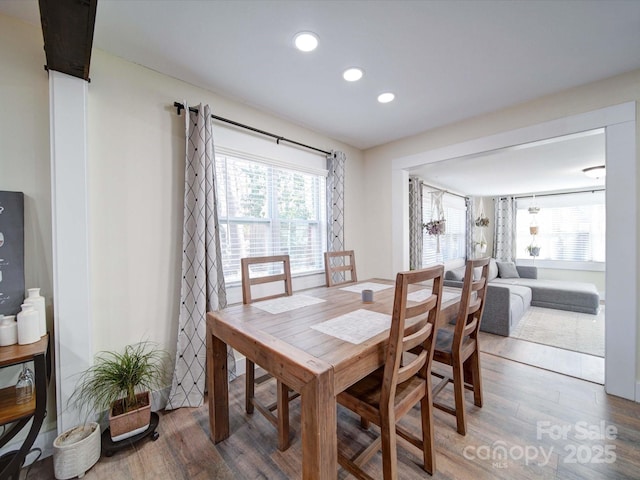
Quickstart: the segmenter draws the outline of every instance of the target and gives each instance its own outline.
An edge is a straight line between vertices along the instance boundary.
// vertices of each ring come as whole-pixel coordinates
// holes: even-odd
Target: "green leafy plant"
[[[125,413],[140,407],[136,394],[163,386],[167,376],[167,365],[169,357],[167,352],[158,348],[155,344],[146,341],[126,346],[122,353],[106,351],[97,354],[93,365],[82,373],[70,400],[71,404],[83,410],[94,409],[99,412],[109,411],[113,404],[122,398]]]

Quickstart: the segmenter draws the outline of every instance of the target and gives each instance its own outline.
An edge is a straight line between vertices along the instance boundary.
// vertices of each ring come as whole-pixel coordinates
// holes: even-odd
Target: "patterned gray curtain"
[[[326,185],[327,209],[327,251],[341,251],[345,249],[344,244],[344,182],[346,155],[340,151],[333,151],[327,157],[327,165],[328,175]]]
[[[515,261],[515,241],[516,237],[515,224],[515,216],[516,210],[514,197],[501,197],[494,199],[495,209],[495,225],[494,234],[493,257],[498,261]]]
[[[410,176],[409,181],[409,238],[410,270],[422,269],[423,239],[423,182],[418,176]]]
[[[190,111],[185,101],[185,122],[186,144],[183,242],[181,294],[176,358],[171,390],[166,409],[201,406],[204,400],[206,355],[206,311],[223,309],[227,303],[222,265],[214,174],[215,170],[215,161],[210,107],[199,105],[196,113]],[[228,361],[230,378],[235,378],[235,357],[229,348]]]
[[[466,226],[465,235],[466,257],[467,259],[471,259],[475,258],[475,243],[474,238],[475,216],[475,211],[473,198],[465,197],[466,213]]]

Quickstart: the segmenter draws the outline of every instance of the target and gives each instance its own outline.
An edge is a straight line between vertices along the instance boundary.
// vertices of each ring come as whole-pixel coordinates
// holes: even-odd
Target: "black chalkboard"
[[[22,192],[16,192],[0,191],[0,314],[9,315],[15,315],[21,310],[20,306],[24,299],[25,288],[24,271],[24,196]]]

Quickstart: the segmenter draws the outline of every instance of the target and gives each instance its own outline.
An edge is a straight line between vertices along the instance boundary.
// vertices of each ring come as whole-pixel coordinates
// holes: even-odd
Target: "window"
[[[253,158],[243,158],[241,154],[221,154],[219,148],[216,157],[216,179],[223,266],[225,281],[229,283],[241,281],[240,259],[247,256],[258,256],[290,254],[292,274],[297,274],[324,271],[323,253],[326,248],[325,176],[320,173],[312,173],[287,168]]]
[[[459,197],[451,194],[445,193],[442,201],[446,223],[445,234],[439,236],[428,235],[425,231],[423,235],[423,250],[422,265],[425,266],[443,262],[460,258],[464,260],[466,253],[465,245],[466,225],[466,207],[464,198]],[[432,209],[431,192],[426,187],[423,191],[423,223],[426,223],[432,219]],[[438,240],[440,244],[440,253],[437,252],[438,248]]]
[[[534,241],[529,228],[534,217],[527,209],[533,205],[540,207],[540,211],[534,216],[539,229],[533,244],[540,247],[539,256],[535,258],[535,262],[545,266],[563,268],[589,268],[605,262],[605,241],[606,231],[605,198],[604,191],[598,191],[541,196],[536,199],[524,198],[517,200],[516,233],[516,258],[532,260],[526,248]]]

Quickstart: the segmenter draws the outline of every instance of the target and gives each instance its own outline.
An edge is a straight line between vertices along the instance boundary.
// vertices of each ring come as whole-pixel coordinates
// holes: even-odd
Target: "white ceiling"
[[[94,46],[123,58],[237,100],[309,128],[363,150],[421,132],[569,88],[640,68],[640,1],[625,0],[485,1],[290,1],[98,0]],[[0,12],[39,25],[38,0],[0,0]],[[317,51],[304,54],[292,48],[293,34],[303,30],[314,31],[321,41]],[[348,84],[340,77],[344,68],[357,65],[366,71],[362,81]],[[389,90],[396,94],[396,101],[382,106],[375,100],[379,93]],[[554,163],[544,167],[553,173]]]
[[[498,150],[480,155],[461,158],[425,165],[412,171],[428,183],[451,192],[473,196],[487,196],[512,195],[603,188],[605,184],[605,178],[593,179],[588,177],[581,171],[585,168],[606,164],[604,129],[596,130]]]

